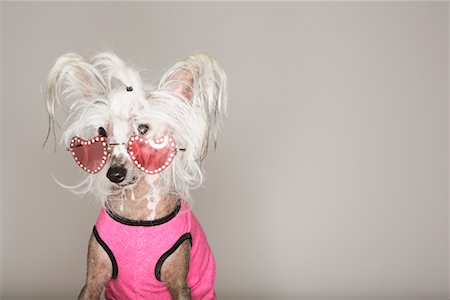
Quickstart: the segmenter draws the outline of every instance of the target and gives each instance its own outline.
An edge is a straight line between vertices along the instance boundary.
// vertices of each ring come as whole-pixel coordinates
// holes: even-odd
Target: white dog
[[[79,55],[71,53],[59,57],[48,74],[46,99],[50,120],[49,133],[54,130],[56,105],[69,114],[64,124],[62,139],[77,165],[86,172],[86,178],[79,185],[69,188],[78,193],[91,192],[104,203],[89,242],[86,284],[82,289],[79,299],[99,299],[104,289],[106,299],[214,299],[215,262],[202,229],[189,207],[190,190],[201,186],[203,176],[200,163],[206,156],[210,141],[216,142],[219,124],[226,111],[226,77],[218,63],[208,55],[196,55],[178,63],[168,70],[156,88],[149,88],[142,83],[138,73],[112,53],[101,53],[88,61]]]

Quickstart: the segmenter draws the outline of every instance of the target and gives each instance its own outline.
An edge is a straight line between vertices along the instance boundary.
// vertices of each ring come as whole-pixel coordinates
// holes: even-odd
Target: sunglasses
[[[100,171],[106,163],[111,151],[111,146],[123,145],[127,145],[127,152],[136,167],[147,174],[155,174],[159,173],[167,168],[173,160],[178,151],[185,151],[185,148],[177,148],[175,141],[171,136],[165,135],[159,138],[152,139],[148,139],[140,135],[134,135],[129,139],[128,143],[109,143],[103,128],[99,128],[99,135],[87,140],[80,138],[76,136],[71,139],[70,148],[68,149],[71,153],[79,167],[89,173],[94,174]]]

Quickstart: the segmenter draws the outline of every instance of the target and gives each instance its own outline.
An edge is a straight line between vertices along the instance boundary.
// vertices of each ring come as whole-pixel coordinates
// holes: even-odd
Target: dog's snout
[[[127,171],[124,167],[118,166],[113,166],[109,168],[107,172],[107,176],[110,181],[114,183],[119,183],[123,181],[124,180],[127,173]]]

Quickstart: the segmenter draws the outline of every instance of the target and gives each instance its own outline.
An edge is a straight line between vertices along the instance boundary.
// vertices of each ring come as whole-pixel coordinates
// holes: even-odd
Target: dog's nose
[[[111,182],[118,183],[122,182],[124,179],[126,175],[127,171],[125,168],[118,166],[113,166],[115,167],[110,167],[107,172],[107,176]]]

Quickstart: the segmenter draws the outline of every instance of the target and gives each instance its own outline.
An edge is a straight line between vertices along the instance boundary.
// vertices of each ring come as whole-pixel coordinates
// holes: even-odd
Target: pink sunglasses
[[[69,149],[77,164],[84,170],[89,173],[94,174],[100,171],[105,165],[110,153],[109,146],[116,145],[127,145],[127,152],[136,167],[147,174],[156,174],[167,168],[173,160],[178,151],[184,151],[187,149],[181,148],[177,148],[175,141],[171,136],[167,135],[154,139],[148,139],[139,135],[134,135],[129,139],[128,143],[108,143],[107,137],[102,135],[99,129],[99,135],[91,139],[85,140],[76,136],[72,138]]]

